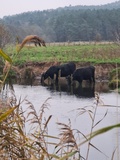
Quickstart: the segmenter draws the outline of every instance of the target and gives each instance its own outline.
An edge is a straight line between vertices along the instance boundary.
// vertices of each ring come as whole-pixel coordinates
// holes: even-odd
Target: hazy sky
[[[0,0],[0,18],[2,18],[4,16],[17,14],[29,11],[41,10],[40,11],[48,9],[55,9],[59,7],[62,7],[72,5],[72,6],[79,5],[100,5],[110,3],[117,1],[119,0]]]

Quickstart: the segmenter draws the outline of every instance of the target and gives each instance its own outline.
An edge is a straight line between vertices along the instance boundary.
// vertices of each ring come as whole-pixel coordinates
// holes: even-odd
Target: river
[[[13,86],[15,94],[19,102],[19,98],[23,99],[25,98],[33,104],[38,114],[41,107],[45,102],[48,108],[46,108],[44,113],[45,117],[49,117],[49,115],[53,115],[51,119],[48,126],[48,131],[49,135],[56,136],[60,133],[58,125],[55,123],[58,122],[63,123],[68,125],[70,123],[72,129],[77,129],[85,135],[89,134],[91,130],[92,122],[90,115],[87,111],[93,111],[93,116],[94,112],[94,108],[97,106],[96,112],[94,120],[94,125],[97,124],[93,129],[93,131],[111,125],[115,124],[120,122],[120,94],[116,92],[109,89],[107,82],[100,82],[96,83],[94,87],[85,86],[81,87],[78,86],[74,87],[63,85],[58,86],[52,85],[54,86],[43,85],[45,86],[39,85],[32,85],[34,86],[29,85],[15,84]],[[112,155],[115,150],[114,160],[120,160],[119,146],[120,136],[119,128],[118,128],[97,136],[93,138],[91,142],[94,147],[90,146],[89,160],[108,160],[112,159]],[[85,158],[87,153],[88,147],[86,142],[85,144],[80,146],[80,151],[81,155]],[[95,98],[96,92],[99,97],[99,104],[96,104],[96,100]],[[22,103],[23,110],[28,110],[26,104]],[[31,125],[27,123],[27,131],[29,132]],[[82,114],[79,113],[86,110],[86,112]]]

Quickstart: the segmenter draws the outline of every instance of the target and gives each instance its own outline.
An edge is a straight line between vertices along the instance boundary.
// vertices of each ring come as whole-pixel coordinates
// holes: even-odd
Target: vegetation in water
[[[113,88],[117,88],[120,87],[120,67],[116,67],[118,68],[112,70],[110,73],[110,75],[109,86]]]

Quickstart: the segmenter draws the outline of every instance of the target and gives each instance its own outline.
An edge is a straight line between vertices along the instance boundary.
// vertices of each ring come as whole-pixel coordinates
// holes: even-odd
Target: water
[[[45,111],[45,117],[49,117],[49,115],[52,115],[52,118],[49,123],[48,128],[48,134],[54,136],[58,136],[59,132],[58,125],[55,123],[58,122],[68,124],[70,119],[72,129],[77,129],[85,135],[90,133],[92,121],[87,111],[85,114],[80,115],[80,109],[86,107],[87,110],[92,110],[92,106],[95,106],[95,92],[98,92],[100,97],[100,103],[97,109],[94,125],[104,117],[105,113],[106,114],[105,118],[93,128],[96,130],[114,124],[119,123],[120,119],[120,94],[118,94],[114,91],[110,91],[107,83],[96,83],[95,87],[77,87],[79,86],[73,87],[69,87],[65,85],[55,86],[56,85],[50,86],[46,86],[48,85],[43,86],[39,85],[34,86],[26,85],[22,85],[14,84],[14,90],[18,100],[25,98],[33,104],[38,114],[40,109],[43,104],[47,99],[48,107]],[[95,147],[90,147],[89,160],[110,160],[114,151],[115,151],[114,160],[119,160],[119,144],[120,138],[119,127],[118,129],[114,129],[106,133],[97,136],[97,137],[93,138],[91,142]],[[80,152],[83,157],[86,157],[86,153],[88,148],[87,144],[83,144],[85,145],[80,146]],[[22,107],[27,111],[27,106],[23,102]],[[28,132],[31,126],[27,124],[27,130]]]

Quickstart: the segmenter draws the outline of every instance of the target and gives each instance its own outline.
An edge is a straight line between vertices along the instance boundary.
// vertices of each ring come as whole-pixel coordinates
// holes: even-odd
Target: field
[[[14,66],[15,65],[19,65],[28,62],[64,62],[73,61],[77,63],[78,62],[89,62],[94,64],[105,63],[116,63],[120,64],[120,46],[116,44],[104,44],[100,43],[102,44],[89,44],[65,45],[53,45],[47,44],[47,47],[38,47],[40,46],[34,47],[36,46],[30,45],[24,46],[20,52],[18,53],[17,53],[16,48],[17,47],[12,45],[8,47],[7,47],[5,51],[7,53],[12,57]]]

